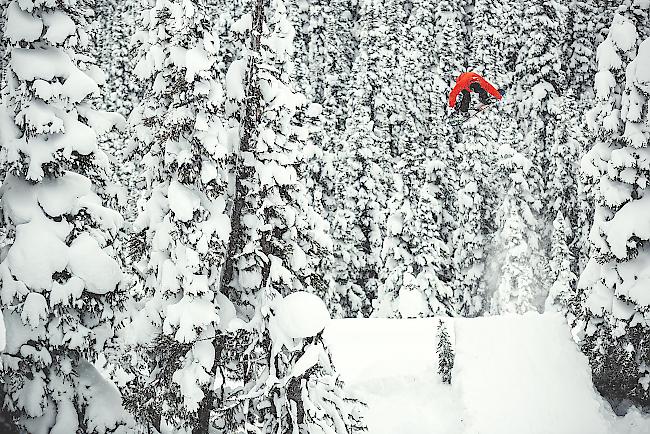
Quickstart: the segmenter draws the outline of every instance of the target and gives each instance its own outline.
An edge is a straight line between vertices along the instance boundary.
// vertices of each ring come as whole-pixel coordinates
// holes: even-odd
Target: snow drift
[[[367,402],[369,434],[545,434],[650,434],[650,419],[634,411],[618,419],[593,387],[588,361],[573,342],[564,318],[558,314],[531,314],[507,315],[467,319],[445,319],[455,351],[455,360],[451,386],[442,383],[437,373],[436,336],[437,318],[404,320],[378,319],[347,319],[330,321],[325,334],[338,370],[349,388]]]

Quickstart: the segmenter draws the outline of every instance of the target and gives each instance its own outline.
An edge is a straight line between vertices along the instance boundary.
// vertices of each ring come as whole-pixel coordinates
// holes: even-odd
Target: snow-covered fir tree
[[[447,151],[443,155],[445,166],[441,179],[446,181],[444,206],[447,216],[445,224],[448,235],[442,235],[448,244],[453,280],[453,311],[465,315],[475,316],[480,312],[484,304],[478,287],[480,278],[483,272],[483,247],[485,243],[481,216],[485,209],[483,205],[484,198],[478,187],[478,173],[482,173],[485,168],[482,144],[465,140],[471,133],[464,136],[444,125],[447,121],[446,102],[449,87],[460,73],[464,72],[468,62],[467,51],[469,36],[466,31],[463,10],[459,3],[442,1],[437,4],[435,16],[437,67],[441,82],[435,95],[435,105],[437,113],[434,142],[438,148]],[[472,133],[476,131],[470,126]]]
[[[138,216],[133,225],[132,258],[137,261],[135,267],[141,278],[134,294],[140,303],[129,333],[125,335],[126,342],[140,347],[147,363],[149,379],[145,382],[159,385],[142,393],[139,383],[134,382],[131,400],[144,422],[166,432],[170,430],[207,431],[215,398],[213,384],[218,373],[221,335],[232,315],[230,303],[220,280],[230,234],[230,219],[227,213],[230,142],[230,130],[223,120],[224,92],[217,69],[219,40],[214,34],[205,1],[152,0],[146,4],[141,16],[142,27],[135,36],[141,45],[134,73],[141,81],[145,93],[142,101],[133,111],[129,119],[138,143],[140,162]]]
[[[385,223],[386,186],[384,168],[385,156],[374,132],[374,90],[372,86],[370,55],[375,40],[370,40],[370,29],[374,24],[378,13],[372,4],[364,1],[360,4],[359,23],[355,33],[360,42],[359,51],[352,68],[353,85],[349,97],[345,130],[336,149],[335,169],[336,173],[336,188],[332,200],[336,210],[330,218],[331,233],[334,243],[334,271],[338,291],[341,295],[344,316],[370,315],[372,303],[377,296],[381,263],[381,252]]]
[[[566,77],[562,63],[562,40],[566,32],[566,7],[561,2],[538,0],[524,7],[522,30],[528,35],[518,53],[515,75],[516,85],[513,93],[519,104],[518,117],[522,119],[521,126],[525,132],[525,141],[527,152],[533,165],[528,175],[534,195],[539,203],[533,205],[533,212],[542,213],[542,198],[546,197],[543,179],[545,178],[544,168],[547,167],[549,157],[546,151],[550,146],[554,124],[549,107],[565,87]],[[556,216],[552,214],[548,219],[552,221]]]
[[[454,352],[449,337],[446,324],[440,320],[437,327],[437,335],[438,341],[436,349],[438,360],[438,373],[441,377],[443,383],[451,384],[452,378],[452,372],[454,364]]]
[[[83,433],[130,432],[135,421],[124,411],[119,391],[98,372],[93,363],[113,340],[125,294],[116,250],[112,243],[123,222],[119,213],[105,206],[105,190],[109,167],[107,157],[98,147],[98,136],[125,122],[121,116],[96,110],[96,100],[105,77],[92,56],[88,17],[92,16],[91,5],[85,1],[63,3],[3,1],[4,26],[1,43],[8,48],[6,68],[2,75],[0,113],[0,197],[2,224],[6,231],[0,252],[1,307],[8,340],[0,357],[2,368],[3,407],[24,431],[38,433]]]
[[[135,30],[136,1],[130,0],[117,2],[112,0],[96,2],[94,9],[95,14],[92,31],[94,54],[106,75],[106,81],[101,89],[100,108],[127,116],[141,96],[139,82],[133,75],[135,54],[131,43]],[[137,178],[135,167],[137,163],[132,157],[133,141],[131,135],[124,132],[113,130],[101,137],[99,146],[106,154],[110,162],[112,170],[105,189],[111,207],[119,211],[125,219],[124,230],[119,232],[114,244],[120,253],[120,258],[124,265],[130,263],[128,250],[129,228],[135,217],[135,194],[129,194],[137,190],[135,182]],[[131,286],[131,266],[122,266],[125,273],[125,285]]]
[[[106,66],[107,81],[102,90],[105,96],[103,101],[107,110],[116,111],[125,116],[129,114],[141,95],[140,83],[133,75],[133,69],[135,65],[135,50],[132,42],[137,26],[137,2],[130,0],[122,1],[109,0],[96,3],[95,10],[96,18],[94,32],[94,37],[96,41],[98,62]]]
[[[588,245],[585,235],[589,232],[582,229],[587,226],[589,215],[586,209],[587,205],[579,169],[579,160],[585,147],[586,139],[583,129],[583,124],[574,122],[579,113],[579,101],[575,97],[573,92],[570,88],[550,110],[554,117],[555,128],[548,140],[551,147],[548,153],[548,165],[545,169],[547,174],[544,189],[546,207],[545,214],[549,216],[555,214],[562,213],[567,237],[564,242],[572,249],[566,252],[570,259],[570,267],[576,274],[579,269],[578,258],[586,253]],[[550,261],[564,261],[555,256],[561,252],[551,244]],[[557,230],[555,218],[551,235]]]
[[[371,94],[371,115],[375,149],[381,153],[373,158],[379,172],[373,175],[376,180],[375,188],[385,194],[385,199],[379,202],[382,217],[379,223],[382,236],[378,274],[379,285],[376,297],[378,304],[376,314],[383,316],[392,316],[395,306],[393,302],[403,282],[413,276],[412,264],[413,260],[407,235],[403,233],[404,220],[410,218],[409,190],[410,186],[406,162],[403,158],[409,145],[417,145],[409,143],[410,127],[406,125],[408,97],[403,86],[409,71],[404,71],[399,64],[405,48],[401,35],[403,30],[406,12],[399,1],[388,0],[381,2],[368,2],[368,13],[361,16],[367,20],[368,30],[368,78]]]
[[[476,122],[472,122],[466,129],[459,142],[453,145],[456,157],[457,189],[452,192],[455,201],[453,205],[454,228],[450,240],[451,259],[453,268],[454,302],[456,311],[465,316],[476,316],[485,309],[485,289],[482,279],[484,273],[487,256],[488,235],[494,231],[493,210],[498,206],[493,203],[496,194],[494,190],[496,184],[491,182],[494,164],[493,157],[496,146],[495,139],[484,136],[482,127]]]
[[[541,241],[539,233],[539,224],[531,209],[534,198],[529,187],[527,177],[532,165],[531,161],[514,147],[521,147],[523,139],[517,128],[515,121],[510,121],[501,139],[498,154],[500,158],[499,165],[506,179],[503,200],[497,215],[498,230],[494,238],[494,257],[492,267],[496,267],[497,271],[488,283],[491,287],[492,293],[490,308],[492,313],[539,311],[544,303],[546,284],[546,266],[545,259],[541,252]]]
[[[596,66],[595,47],[597,46],[596,39],[598,37],[597,24],[597,2],[593,0],[575,0],[568,6],[576,11],[567,15],[567,32],[570,37],[566,39],[568,47],[566,47],[566,59],[568,62],[568,80],[570,87],[583,90],[580,95],[587,97],[588,93],[584,91],[592,85],[591,78],[596,71]]]
[[[392,32],[401,36],[399,51],[394,50],[398,61],[392,74],[401,85],[401,90],[392,93],[391,138],[390,149],[393,175],[388,178],[386,221],[386,233],[382,248],[383,263],[375,316],[419,316],[451,312],[451,291],[447,281],[450,277],[449,256],[445,238],[450,231],[444,211],[451,175],[445,176],[442,172],[454,170],[449,164],[451,149],[448,145],[451,131],[435,123],[444,107],[445,98],[441,90],[450,72],[440,66],[435,50],[426,48],[440,44],[440,53],[451,47],[452,31],[459,27],[458,14],[450,8],[437,11],[436,5],[426,2],[415,2],[401,11],[393,2],[388,5],[392,7],[393,26],[405,29],[399,31],[391,27]],[[441,38],[436,38],[436,28],[448,30]],[[445,51],[444,56],[452,57],[453,53]],[[374,68],[386,67],[385,61]],[[406,25],[399,23],[401,15]]]
[[[477,0],[474,5],[474,10],[471,16],[472,20],[472,32],[469,44],[470,48],[469,65],[471,65],[471,69],[480,74],[488,79],[497,83],[503,78],[497,76],[497,68],[501,65],[498,61],[503,55],[499,41],[503,36],[501,32],[500,19],[503,6],[500,1],[490,0]]]
[[[581,333],[583,349],[589,357],[594,373],[594,381],[601,393],[615,402],[631,400],[647,405],[650,401],[650,351],[647,338],[649,331],[647,316],[650,305],[647,292],[649,243],[650,234],[647,229],[648,197],[647,177],[650,169],[647,159],[649,136],[646,126],[648,119],[648,90],[647,63],[650,56],[650,39],[641,39],[638,25],[648,27],[646,6],[646,20],[638,23],[632,10],[624,8],[614,16],[607,38],[597,48],[598,72],[595,77],[596,103],[587,115],[595,139],[592,148],[583,160],[582,168],[596,183],[594,220],[590,235],[592,246],[591,257],[580,278],[579,287],[582,291],[583,313],[576,327]]]
[[[464,25],[464,16],[459,2],[450,2],[447,0],[443,0],[437,3],[435,13],[435,46],[434,50],[437,56],[438,71],[442,80],[451,85],[459,74],[465,71],[466,66],[467,36],[467,32]]]
[[[565,311],[574,307],[570,305],[574,301],[575,296],[577,277],[574,271],[575,265],[573,257],[567,241],[572,234],[570,232],[570,226],[560,210],[553,222],[553,230],[551,244],[549,267],[551,284],[545,304],[545,312],[554,309]]]
[[[417,295],[424,301],[424,309],[418,315],[448,314],[453,311],[450,286],[451,270],[449,250],[446,243],[451,230],[445,203],[450,194],[454,167],[452,163],[451,130],[442,125],[438,117],[445,109],[446,99],[442,90],[445,86],[435,51],[427,48],[435,46],[436,40],[435,27],[436,5],[429,2],[414,2],[409,15],[403,45],[402,63],[399,72],[404,76],[402,92],[404,114],[397,136],[402,177],[404,196],[397,213],[393,212],[392,218],[399,217],[402,243],[405,247],[405,254],[401,262],[405,279],[399,291],[398,308],[402,316],[410,310],[408,298]]]
[[[226,403],[226,412],[233,410],[243,412],[242,416],[230,419],[230,423],[223,426],[226,432],[244,432],[241,427],[258,425],[262,432],[293,432],[303,434],[321,433],[352,434],[366,430],[361,412],[362,404],[355,399],[350,399],[342,389],[343,384],[335,373],[330,356],[322,337],[322,332],[329,316],[324,303],[315,295],[300,291],[292,293],[285,297],[277,295],[268,303],[261,316],[265,329],[265,340],[270,347],[260,358],[249,363],[249,369],[253,368],[259,376],[244,387],[247,393],[233,396]],[[266,298],[271,294],[267,291],[263,291]]]
[[[232,233],[221,279],[222,286],[236,306],[240,326],[234,334],[226,336],[225,347],[237,362],[226,368],[228,377],[239,383],[221,385],[223,407],[218,410],[224,432],[247,432],[252,425],[265,432],[317,432],[317,428],[343,434],[361,423],[356,415],[350,419],[353,403],[343,399],[344,395],[327,360],[325,348],[312,339],[311,345],[299,347],[300,339],[316,336],[323,326],[309,333],[293,333],[277,319],[292,296],[318,300],[328,288],[318,258],[328,253],[332,243],[325,233],[323,219],[314,212],[297,171],[301,148],[304,143],[306,130],[296,123],[296,114],[306,102],[303,95],[293,90],[291,81],[294,31],[284,2],[280,0],[260,0],[249,4],[249,8],[235,26],[241,34],[242,48],[227,72],[227,116],[238,133],[235,148],[234,194],[231,215]],[[320,399],[339,404],[331,406],[324,405],[316,411],[313,404]],[[304,356],[312,361],[305,367]],[[318,382],[331,385],[324,388]]]

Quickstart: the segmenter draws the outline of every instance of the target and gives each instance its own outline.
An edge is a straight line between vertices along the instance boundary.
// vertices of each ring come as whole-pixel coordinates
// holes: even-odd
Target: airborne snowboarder
[[[463,114],[467,114],[470,106],[471,97],[469,92],[474,92],[478,94],[480,102],[485,105],[491,103],[489,94],[498,100],[502,99],[503,91],[498,90],[479,75],[473,72],[467,72],[457,76],[456,83],[449,96],[449,106],[457,110]],[[461,99],[459,107],[457,107],[457,98],[460,93]]]

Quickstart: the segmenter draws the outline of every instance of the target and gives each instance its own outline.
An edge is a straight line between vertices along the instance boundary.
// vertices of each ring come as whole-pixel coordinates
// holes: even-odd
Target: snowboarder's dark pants
[[[470,85],[470,89],[474,92],[479,94],[479,99],[482,104],[486,104],[489,103],[489,96],[488,92],[484,89],[477,83],[471,83]]]
[[[459,109],[461,113],[467,113],[469,109],[470,101],[470,93],[468,90],[464,89],[461,92],[461,98],[460,109]]]
[[[478,83],[471,83],[469,86],[472,92],[478,93],[480,102],[483,104],[489,103],[489,95],[486,90],[481,87]],[[460,105],[460,112],[467,113],[469,109],[471,97],[469,91],[464,88],[461,92],[461,97],[462,97]]]

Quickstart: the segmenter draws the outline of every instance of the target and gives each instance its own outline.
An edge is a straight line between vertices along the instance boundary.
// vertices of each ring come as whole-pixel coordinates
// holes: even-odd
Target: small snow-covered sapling
[[[451,384],[451,374],[454,363],[454,353],[445,324],[441,321],[439,321],[438,328],[438,342],[437,346],[438,364],[438,372],[442,379],[443,383]]]

